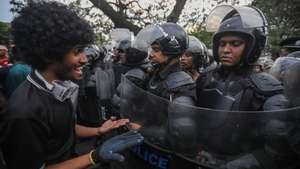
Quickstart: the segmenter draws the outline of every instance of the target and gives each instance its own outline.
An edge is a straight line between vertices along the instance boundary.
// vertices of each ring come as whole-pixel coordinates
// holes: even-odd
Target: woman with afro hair
[[[81,80],[82,72],[82,68],[87,62],[87,58],[83,51],[85,47],[92,43],[95,35],[88,23],[65,5],[55,2],[32,2],[23,8],[18,16],[12,22],[13,37],[16,45],[24,57],[25,60],[33,69],[32,73],[28,75],[26,80],[12,93],[6,109],[0,113],[0,144],[6,164],[9,169],[17,169],[21,168],[30,169],[40,169],[42,168],[53,169],[59,168],[76,169],[86,168],[94,164],[108,162],[111,160],[123,161],[124,157],[119,152],[129,147],[140,143],[144,139],[141,135],[134,131],[128,132],[110,139],[87,154],[76,157],[74,151],[74,145],[76,136],[97,136],[128,123],[128,119],[114,120],[108,120],[101,127],[93,128],[77,125],[75,115],[78,86],[70,80]]]

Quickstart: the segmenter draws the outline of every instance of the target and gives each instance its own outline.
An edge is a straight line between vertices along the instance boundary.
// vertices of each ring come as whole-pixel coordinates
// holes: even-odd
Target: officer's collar
[[[158,75],[159,75],[161,79],[165,79],[168,75],[174,72],[180,71],[181,70],[180,67],[178,59],[173,59],[163,68],[162,69],[159,73]]]

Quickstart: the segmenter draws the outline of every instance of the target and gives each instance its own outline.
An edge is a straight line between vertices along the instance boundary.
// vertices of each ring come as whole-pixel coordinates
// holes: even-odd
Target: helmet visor
[[[168,35],[160,26],[156,25],[148,25],[140,31],[137,35],[133,44],[133,48],[134,47],[143,51],[147,52],[149,47],[150,47],[153,42],[159,38],[168,36]]]
[[[123,40],[125,40],[132,41],[134,38],[134,34],[130,31],[128,30],[130,29],[118,28],[117,29],[113,29],[110,33],[110,38],[111,36],[112,41],[119,42]]]
[[[242,22],[244,28],[254,28],[265,27],[267,26],[267,22],[264,15],[259,9],[247,6],[242,6],[236,7],[228,5],[222,5],[213,9],[209,15],[206,22],[206,30],[209,32],[216,32],[224,19],[226,19],[234,15],[234,14],[238,14],[241,18]]]

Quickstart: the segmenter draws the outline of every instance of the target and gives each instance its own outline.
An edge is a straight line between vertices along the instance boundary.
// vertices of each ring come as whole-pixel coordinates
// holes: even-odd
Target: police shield
[[[123,116],[130,119],[133,123],[135,128],[139,128],[142,132],[149,140],[162,143],[166,141],[166,135],[168,111],[168,106],[169,102],[164,99],[147,92],[140,88],[139,88],[123,76],[122,78],[120,95],[121,93],[121,111]]]
[[[111,99],[113,95],[115,92],[115,80],[114,73],[113,69],[106,69],[104,70],[100,68],[97,68],[95,71],[96,89],[97,95],[100,100],[106,100]]]
[[[257,161],[263,165],[265,157],[274,157],[275,161],[271,161],[271,165],[281,165],[282,161],[277,158],[286,157],[292,160],[300,140],[299,135],[300,107],[273,111],[236,111],[218,110],[177,104],[151,94],[137,87],[127,79],[122,78],[121,105],[121,109],[123,116],[128,117],[132,121],[145,137],[147,141],[166,148],[176,156],[185,159],[187,163],[192,163],[199,166],[206,165],[214,167],[219,167],[227,164],[231,161],[240,157],[246,154],[253,154]],[[280,153],[280,157],[275,157]]]

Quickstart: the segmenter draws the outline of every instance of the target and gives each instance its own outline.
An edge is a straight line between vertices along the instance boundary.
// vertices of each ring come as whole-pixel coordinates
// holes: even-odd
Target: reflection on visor
[[[154,25],[153,23],[153,25],[149,25],[142,29],[137,35],[135,39],[133,47],[134,46],[135,46],[144,51],[147,52],[147,50],[155,40],[159,39],[159,38],[168,36],[168,35],[163,29],[163,28],[158,25]],[[148,51],[149,53],[149,50]]]
[[[230,17],[231,16],[227,16],[232,12],[234,12],[231,14],[237,13],[241,18],[243,25],[244,28],[254,28],[265,27],[267,26],[267,22],[264,15],[259,9],[247,6],[238,6],[222,5],[213,9],[209,15],[206,22],[206,30],[209,32],[216,32],[222,22],[226,17]]]
[[[206,30],[209,32],[216,32],[220,25],[220,24],[226,15],[234,9],[232,6],[226,5],[221,5],[223,6],[218,6],[212,10],[207,19],[206,24]]]

